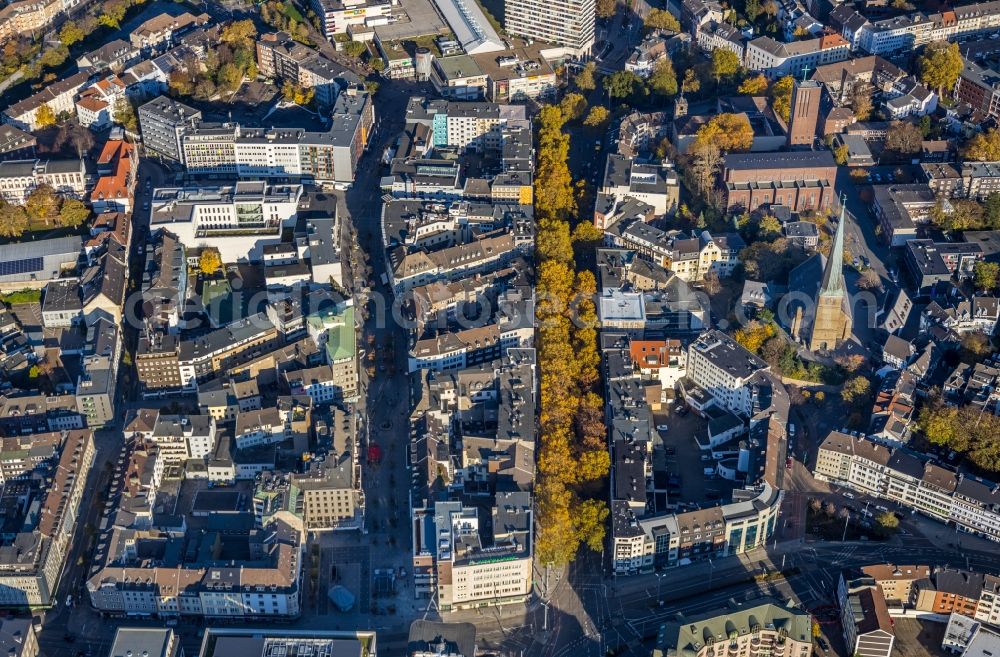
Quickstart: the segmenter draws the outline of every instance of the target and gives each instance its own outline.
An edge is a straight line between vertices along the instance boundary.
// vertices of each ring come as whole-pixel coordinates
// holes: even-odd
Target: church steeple
[[[819,291],[819,296],[843,296],[845,292],[842,269],[843,269],[844,233],[845,219],[845,198],[841,196],[841,211],[833,242],[823,275],[822,281]]]

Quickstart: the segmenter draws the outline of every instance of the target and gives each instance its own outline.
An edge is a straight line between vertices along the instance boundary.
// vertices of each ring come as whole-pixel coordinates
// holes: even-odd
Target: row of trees
[[[595,498],[610,467],[603,416],[603,399],[597,392],[600,356],[597,348],[596,313],[593,300],[597,285],[592,271],[576,271],[569,220],[577,211],[576,190],[568,167],[569,137],[562,129],[568,117],[561,106],[549,105],[542,108],[537,119],[537,170],[535,182],[535,210],[538,223],[536,260],[538,265],[537,298],[538,348],[541,398],[540,441],[535,489],[538,512],[538,554],[542,563],[560,565],[573,560],[581,542],[596,551],[602,549],[608,508],[602,500]],[[578,103],[569,103],[566,109],[582,114]],[[585,228],[577,230],[577,236],[589,237]]]
[[[190,96],[200,100],[209,100],[219,93],[231,93],[237,90],[245,78],[255,79],[258,72],[255,55],[255,42],[257,31],[252,19],[232,22],[221,31],[219,48],[208,51],[204,62],[200,62],[193,57],[184,62],[184,66],[172,72],[168,83],[174,93],[183,96]]]
[[[41,185],[30,193],[24,205],[16,205],[0,199],[0,237],[19,237],[31,227],[36,229],[42,227],[75,227],[84,223],[90,215],[90,211],[83,202],[75,199],[63,199],[51,186]]]
[[[918,427],[929,442],[960,453],[966,454],[972,463],[986,472],[993,473],[1000,473],[1000,417],[988,412],[983,412],[980,407],[971,405],[960,408],[945,405],[938,397],[925,404],[918,416]]]

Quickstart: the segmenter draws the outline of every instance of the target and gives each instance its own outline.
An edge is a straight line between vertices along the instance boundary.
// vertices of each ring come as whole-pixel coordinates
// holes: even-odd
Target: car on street
[[[658,431],[661,431],[665,432],[669,430],[669,426],[665,424],[660,424],[655,426]]]
[[[882,505],[877,505],[876,504],[875,509],[882,512],[888,512],[889,510],[886,506]]]
[[[824,652],[828,651],[829,645],[825,639],[821,636],[817,638],[817,643]]]
[[[689,411],[688,407],[683,405],[679,405],[675,411],[675,414],[681,417],[683,417],[687,415]]]
[[[856,497],[854,494],[846,490],[843,494],[844,497],[848,499],[855,499]]]
[[[791,457],[787,457],[785,465],[786,469],[792,469],[793,465],[793,460]]]

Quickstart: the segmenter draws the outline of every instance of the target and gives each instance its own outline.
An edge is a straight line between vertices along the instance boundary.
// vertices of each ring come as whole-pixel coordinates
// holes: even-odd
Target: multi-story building
[[[83,198],[94,183],[95,176],[92,162],[85,159],[33,160],[11,160],[0,162],[0,198],[12,204],[23,204],[32,191],[41,185],[49,185],[62,196],[74,198]]]
[[[930,163],[921,165],[927,184],[934,193],[956,198],[967,198],[983,201],[992,193],[1000,192],[1000,162],[983,162],[965,161],[960,164],[948,163]]]
[[[812,650],[812,617],[808,612],[775,599],[767,598],[739,603],[731,601],[728,608],[690,617],[679,617],[660,626],[652,657],[711,657],[724,649],[735,654],[752,654],[757,651],[788,657],[808,657]]]
[[[543,42],[564,46],[572,55],[583,55],[593,46],[595,29],[595,4],[593,0],[556,0],[552,2],[543,2],[539,0],[504,0],[504,26],[507,32]]]
[[[763,205],[781,205],[789,207],[794,213],[809,210],[823,212],[831,210],[836,204],[834,185],[837,167],[830,151],[796,151],[792,152],[729,154],[724,158],[722,179],[729,209],[741,208],[752,211]]]
[[[728,276],[739,262],[738,253],[746,245],[737,233],[730,233],[714,236],[703,230],[700,235],[694,233],[686,234],[680,231],[664,231],[639,219],[630,219],[617,222],[606,229],[606,238],[610,244],[619,248],[634,249],[639,257],[672,272],[683,281],[694,282],[701,281],[710,270],[722,277]]]
[[[126,657],[142,655],[144,657],[184,657],[184,651],[181,645],[179,636],[170,628],[136,627],[118,627],[115,636],[110,652],[110,657]]]
[[[177,36],[188,30],[207,24],[211,20],[207,13],[196,16],[188,12],[184,12],[177,16],[166,13],[159,14],[143,22],[129,34],[129,39],[132,46],[146,54],[164,50],[172,44]]]
[[[29,35],[42,30],[51,24],[63,9],[63,3],[59,0],[17,0],[4,6],[0,11],[0,44],[21,35]]]
[[[0,161],[7,160],[15,160],[34,159],[37,140],[33,135],[12,125],[6,124],[0,124]]]
[[[138,379],[141,386],[143,396],[147,398],[177,393],[183,390],[179,364],[179,348],[180,342],[177,336],[159,331],[154,330],[141,333],[135,356],[135,365]]]
[[[931,14],[920,11],[873,21],[867,19],[856,11],[847,7],[839,14],[837,22],[841,25],[841,33],[854,50],[862,50],[870,54],[881,55],[916,49],[933,41],[950,40],[978,32],[993,30],[1000,26],[1000,6],[996,0],[953,7]]]
[[[8,107],[3,112],[3,122],[32,133],[40,127],[37,120],[37,112],[43,105],[48,107],[54,116],[64,113],[74,114],[74,104],[80,92],[90,84],[92,72],[89,68],[84,68],[78,72],[65,78],[47,85],[40,91],[31,96]]]
[[[159,451],[159,455],[165,464],[181,464],[188,459],[202,459],[214,453],[216,445],[216,424],[213,417],[202,415],[171,415],[159,413],[151,427],[132,424],[126,430],[132,429],[143,440],[155,444]]]
[[[176,618],[181,616],[225,619],[230,622],[277,618],[296,618],[300,613],[301,548],[298,543],[298,532],[283,524],[284,531],[269,533],[261,546],[260,555],[244,560],[236,567],[195,562],[169,566],[149,567],[126,549],[117,552],[87,580],[86,587],[91,605],[101,613],[141,617]],[[246,643],[242,640],[242,651],[246,652]]]
[[[86,345],[81,363],[81,371],[76,383],[76,396],[77,408],[81,415],[86,418],[88,427],[95,428],[106,426],[114,420],[118,401],[117,389],[121,351],[121,334],[118,325],[107,319],[101,318],[89,326]]]
[[[862,657],[891,657],[895,638],[894,629],[883,591],[874,578],[861,574],[853,577],[842,574],[838,582],[837,597],[844,634],[845,643],[853,653]]]
[[[332,107],[336,100],[340,87],[359,82],[358,78],[346,69],[311,49],[293,40],[287,33],[281,32],[262,35],[256,45],[259,72],[268,78],[292,82],[306,88],[314,89],[317,102],[324,107]]]
[[[230,657],[237,653],[245,657],[270,657],[278,655],[336,655],[343,651],[358,657],[374,657],[378,654],[375,630],[343,631],[321,630],[282,630],[262,631],[258,629],[227,629],[211,628],[206,630],[198,657]],[[252,648],[247,642],[252,642]]]
[[[437,501],[432,509],[414,513],[413,524],[414,552],[414,568],[434,568],[437,585],[437,602],[442,609],[451,610],[490,604],[496,605],[521,602],[527,599],[532,589],[532,545],[531,541],[532,511],[530,494],[523,492],[497,493],[497,504],[493,507],[492,532],[483,527],[492,542],[484,542],[477,508],[463,505],[460,501]]]
[[[687,376],[692,382],[710,394],[728,410],[748,416],[752,408],[752,392],[748,384],[755,374],[768,370],[767,363],[745,349],[731,338],[720,331],[712,330],[701,335],[688,347]]]
[[[198,381],[206,379],[244,361],[251,359],[278,346],[281,341],[281,335],[265,313],[260,313],[239,320],[201,336],[181,341],[178,348],[178,366],[181,386],[189,390],[195,389]]]
[[[503,149],[503,135],[505,128],[530,127],[524,105],[509,105],[484,102],[463,102],[443,100],[428,100],[422,97],[412,97],[406,108],[406,124],[421,125],[430,129],[429,144],[439,148],[453,148],[461,151],[470,150],[480,151],[491,150],[498,151]]]
[[[356,529],[361,519],[361,494],[359,490],[360,482],[355,481],[356,460],[353,452],[343,453],[330,452],[320,461],[313,462],[305,473],[293,475],[292,484],[299,492],[302,503],[302,514],[304,527],[308,531],[316,531],[342,529]]]
[[[651,206],[655,215],[673,214],[679,204],[679,180],[672,164],[668,161],[661,164],[645,164],[619,154],[612,154],[607,157],[602,184],[598,191],[597,205],[601,206],[613,199],[633,198]]]
[[[387,23],[391,12],[392,3],[388,0],[311,0],[311,5],[316,14],[321,18],[324,35],[329,39],[333,39],[336,34],[345,34],[350,26],[372,26]]]
[[[52,605],[73,537],[82,523],[80,519],[81,505],[95,454],[93,435],[90,430],[65,431],[59,460],[45,476],[43,489],[38,490],[40,507],[37,516],[29,515],[21,528],[5,539],[0,547],[0,606],[21,608]]]
[[[47,432],[10,437],[0,438],[0,485],[30,477],[33,473],[45,471],[58,457],[64,436],[62,432]]]
[[[366,146],[374,121],[374,106],[368,94],[351,87],[338,95],[331,115],[332,127],[326,132],[308,132],[302,129],[269,129],[244,127],[238,124],[202,124],[185,132],[181,139],[182,159],[189,172],[196,174],[226,175],[230,177],[272,177],[300,179],[343,185],[353,182],[357,164]]]
[[[1000,542],[1000,513],[996,513],[998,496],[996,485],[968,475],[958,474],[900,449],[894,449],[865,438],[834,431],[825,440],[819,449],[814,474],[820,479],[837,482],[878,498],[887,499],[913,509],[936,520],[954,525],[958,531],[979,535]]]
[[[874,196],[872,207],[882,230],[882,238],[892,246],[903,246],[917,236],[917,225],[929,223],[929,213],[938,201],[933,190],[926,184],[911,184],[873,185]]]
[[[968,280],[973,276],[976,263],[985,259],[981,245],[974,242],[935,242],[929,239],[911,239],[905,243],[904,262],[918,290],[929,291],[935,284],[953,279]]]
[[[150,220],[152,232],[169,231],[188,249],[209,246],[216,248],[224,262],[262,261],[264,245],[280,243],[283,228],[294,226],[303,189],[300,184],[274,185],[261,181],[242,181],[229,186],[170,188],[158,188],[154,190],[151,202]]]
[[[827,34],[817,38],[794,41],[790,43],[783,43],[766,36],[760,37],[751,41],[747,44],[744,64],[748,69],[762,72],[767,77],[772,80],[789,75],[798,75],[805,68],[812,70],[820,66],[847,60],[850,55],[850,44],[838,34]]]
[[[182,137],[187,131],[194,128],[201,120],[201,112],[166,96],[160,96],[139,107],[137,115],[145,149],[160,157],[179,162],[183,160]]]

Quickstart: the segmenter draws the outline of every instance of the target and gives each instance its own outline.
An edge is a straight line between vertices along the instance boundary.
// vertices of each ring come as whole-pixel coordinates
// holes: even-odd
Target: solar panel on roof
[[[4,261],[0,261],[0,276],[6,276],[41,271],[44,267],[44,260],[41,256],[21,259]]]

